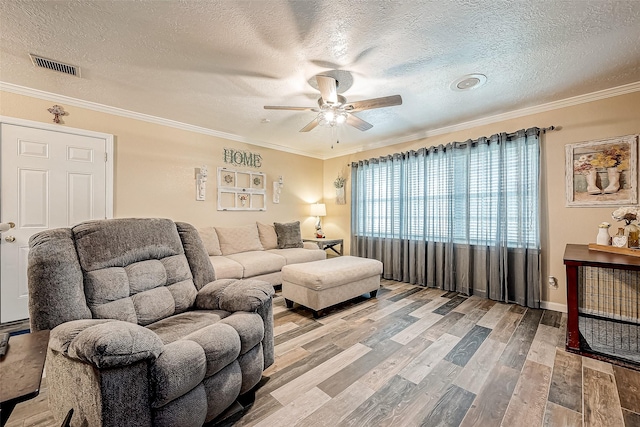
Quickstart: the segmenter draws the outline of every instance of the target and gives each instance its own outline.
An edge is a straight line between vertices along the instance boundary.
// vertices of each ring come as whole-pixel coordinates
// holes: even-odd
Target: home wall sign
[[[217,210],[222,211],[238,211],[242,210],[261,211],[266,211],[266,174],[261,172],[237,170],[223,167],[218,167],[218,203]]]
[[[236,166],[240,166],[260,168],[262,165],[262,158],[260,154],[247,151],[233,149],[227,148],[223,149],[224,162]]]

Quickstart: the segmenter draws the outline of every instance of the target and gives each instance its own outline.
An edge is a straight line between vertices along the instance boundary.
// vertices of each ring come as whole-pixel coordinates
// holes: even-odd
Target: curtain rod
[[[545,133],[556,130],[560,130],[562,128],[557,126],[551,125],[551,126],[543,128],[540,128],[540,132],[544,134]],[[517,135],[517,132],[512,132],[514,133],[509,133],[508,132],[507,137],[512,137]]]
[[[544,133],[550,132],[556,130],[558,131],[562,129],[562,127],[553,125],[543,128],[540,129],[541,133],[546,134]],[[512,137],[518,134],[516,133],[518,132],[513,132],[515,133],[511,133],[507,134],[507,137]],[[347,163],[348,168],[349,167],[351,167],[351,162]]]

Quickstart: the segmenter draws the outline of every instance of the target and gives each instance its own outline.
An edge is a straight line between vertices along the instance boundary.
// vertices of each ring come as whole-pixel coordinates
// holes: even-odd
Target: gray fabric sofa
[[[287,265],[303,263],[326,259],[326,252],[320,249],[315,243],[301,242],[299,223],[289,223],[290,228],[297,231],[297,235],[285,237],[291,241],[283,241],[283,236],[278,236],[274,225],[256,223],[245,226],[231,227],[208,227],[198,229],[218,279],[225,278],[244,279],[251,278],[263,280],[275,286],[282,284],[281,268]]]
[[[32,330],[51,329],[46,365],[50,409],[60,422],[73,407],[72,426],[198,426],[214,419],[260,381],[264,369],[274,362],[273,337],[272,285],[256,280],[217,279],[198,232],[191,225],[164,219],[116,219],[85,222],[71,228],[53,229],[34,235],[30,241],[28,273],[31,323]]]

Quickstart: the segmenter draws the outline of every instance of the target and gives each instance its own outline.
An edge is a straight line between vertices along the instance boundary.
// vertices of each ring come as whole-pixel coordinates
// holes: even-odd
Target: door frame
[[[107,157],[105,164],[105,214],[106,218],[113,218],[114,208],[114,136],[110,134],[82,129],[75,128],[23,119],[0,115],[0,124],[8,124],[39,129],[41,130],[72,134],[82,136],[100,138],[105,140],[106,144],[105,148]],[[2,192],[0,187],[0,208],[2,205]],[[6,219],[0,217],[0,223]]]

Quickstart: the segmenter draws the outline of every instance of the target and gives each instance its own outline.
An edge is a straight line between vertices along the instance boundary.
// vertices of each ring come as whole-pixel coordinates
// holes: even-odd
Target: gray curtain
[[[381,260],[384,265],[384,278],[509,302],[539,308],[540,278],[539,194],[540,129],[532,128],[511,134],[502,133],[486,138],[413,151],[352,163],[352,219],[351,254]]]

